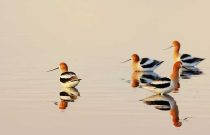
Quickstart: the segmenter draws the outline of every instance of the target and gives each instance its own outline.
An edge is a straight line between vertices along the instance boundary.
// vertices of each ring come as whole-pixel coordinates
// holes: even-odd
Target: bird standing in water
[[[160,95],[166,94],[174,90],[176,90],[180,87],[179,84],[179,69],[181,68],[182,64],[179,60],[178,62],[176,62],[173,66],[172,74],[171,74],[170,78],[165,77],[161,78],[158,80],[156,80],[145,86],[141,86],[141,87],[157,94],[162,94]]]
[[[66,63],[62,62],[59,64],[59,67],[53,69],[46,72],[48,72],[53,71],[59,69],[61,73],[60,78],[60,82],[62,86],[67,88],[76,87],[79,83],[81,79],[80,80],[74,72],[70,72],[68,71],[68,67]]]
[[[142,71],[153,71],[163,63],[163,61],[160,61],[148,58],[141,58],[141,60],[137,54],[134,54],[130,57],[132,58],[125,61],[121,63],[123,63],[127,62],[131,60],[132,61],[132,65],[131,66],[133,71],[137,72]]]
[[[181,61],[183,65],[183,66],[188,67],[196,66],[198,64],[205,59],[203,58],[194,57],[189,54],[180,54],[180,51],[179,53],[181,45],[180,42],[175,40],[175,41],[172,42],[172,46],[171,46],[165,49],[168,49],[174,47],[173,58],[174,58],[174,62]]]

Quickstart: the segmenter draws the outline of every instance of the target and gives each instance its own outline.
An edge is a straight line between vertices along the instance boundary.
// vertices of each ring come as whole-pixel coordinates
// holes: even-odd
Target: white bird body
[[[154,93],[159,94],[166,94],[170,92],[175,89],[175,82],[168,78],[164,77],[165,78],[161,78],[158,80],[156,80],[152,82],[148,85],[143,86],[142,88],[146,89]]]
[[[78,78],[74,72],[65,72],[61,74],[60,77],[60,82],[63,87],[71,88],[72,87],[76,87],[79,83],[81,79],[78,79]]]

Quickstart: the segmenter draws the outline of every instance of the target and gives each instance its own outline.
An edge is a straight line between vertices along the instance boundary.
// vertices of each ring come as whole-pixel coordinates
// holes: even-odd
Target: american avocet
[[[78,85],[81,79],[80,80],[74,72],[68,72],[68,67],[66,63],[62,62],[58,65],[60,66],[56,68],[48,71],[49,72],[54,70],[59,69],[61,73],[60,78],[60,82],[63,87],[74,87]]]
[[[175,41],[172,42],[172,46],[168,47],[170,48],[165,48],[168,49],[174,47],[174,51],[173,55],[174,59],[174,62],[179,61],[181,61],[183,65],[183,66],[188,67],[195,66],[200,63],[200,62],[204,60],[204,58],[202,58],[194,57],[189,54],[181,54],[179,53],[180,47],[181,46],[179,42],[175,40]]]
[[[164,77],[163,77],[158,80],[156,80],[147,85],[143,86],[140,86],[140,87],[151,91],[152,92],[156,93],[157,94],[166,94],[170,92],[179,88],[180,87],[179,84],[179,70],[181,67],[182,63],[178,61],[179,62],[176,62],[173,66],[173,70],[171,75],[170,78]]]
[[[160,77],[157,73],[153,72],[133,72],[131,76],[131,85],[132,87],[136,87],[146,85],[152,82],[153,81],[158,80]]]
[[[141,58],[141,60],[137,54],[133,54],[131,57],[131,59],[129,59],[121,63],[124,63],[128,61],[132,60],[132,70],[134,71],[138,71],[136,72],[141,71],[153,71],[159,66],[160,66],[161,63],[163,63],[163,61],[160,61],[148,58]]]
[[[166,111],[170,111],[170,115],[172,116],[172,121],[174,126],[176,127],[180,127],[182,124],[182,123],[179,117],[179,112],[178,105],[177,105],[175,100],[174,99],[174,98],[169,95],[165,94],[167,95],[154,95],[146,98],[142,100],[139,101],[143,101],[145,104],[149,105],[154,106],[156,109]]]

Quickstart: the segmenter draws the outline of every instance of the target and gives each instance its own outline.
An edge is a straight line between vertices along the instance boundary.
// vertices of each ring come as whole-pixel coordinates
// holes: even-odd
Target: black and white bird
[[[131,63],[132,70],[137,72],[140,71],[153,71],[163,63],[163,61],[160,61],[148,58],[141,58],[141,60],[137,54],[133,54],[131,57],[131,59],[129,59],[121,63],[124,63],[128,61],[132,60],[132,65]]]
[[[194,57],[189,54],[180,54],[180,53],[179,51],[181,46],[179,42],[175,40],[175,41],[172,42],[172,46],[168,47],[170,48],[165,48],[168,49],[174,47],[173,58],[174,56],[174,62],[179,61],[181,61],[183,65],[183,66],[188,67],[196,66],[198,64],[205,59],[203,58]]]
[[[48,71],[48,72],[51,71],[58,69],[59,69],[61,73],[60,78],[60,82],[63,87],[68,87],[66,88],[71,87],[76,87],[79,83],[81,79],[80,80],[74,72],[70,72],[68,71],[68,67],[66,63],[62,62],[58,65],[60,66],[56,68]]]
[[[162,94],[166,94],[174,90],[176,90],[180,87],[179,80],[179,69],[181,68],[182,64],[181,62],[176,62],[173,66],[173,70],[171,75],[170,78],[166,77],[158,78],[160,79],[151,82],[150,84],[141,86],[140,87],[148,90],[154,93],[164,95]]]

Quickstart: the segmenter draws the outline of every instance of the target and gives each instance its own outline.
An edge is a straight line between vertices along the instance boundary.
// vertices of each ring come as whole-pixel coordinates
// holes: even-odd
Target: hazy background
[[[91,57],[98,57],[102,54],[109,56],[116,52],[116,57],[123,57],[135,52],[148,56],[162,53],[160,50],[170,45],[171,41],[175,39],[179,40],[183,45],[183,50],[195,54],[201,52],[206,53],[209,41],[210,26],[209,28],[210,18],[208,15],[210,2],[207,0],[197,1],[199,0],[180,0],[172,1],[160,0],[156,1],[152,0],[69,0],[38,0],[34,1],[30,0],[1,0],[0,3],[0,36],[1,52],[2,58],[6,57],[11,61],[19,60],[22,61],[22,57],[26,56],[32,60],[42,57],[42,61],[58,61],[62,59],[67,59],[66,55],[73,59],[84,56],[84,58]],[[11,53],[16,54],[15,59],[10,57]],[[20,56],[20,50],[24,52]],[[149,45],[151,48],[144,48]],[[51,59],[53,55],[54,60]],[[56,60],[54,57],[56,54]]]
[[[108,94],[106,89],[116,90],[125,88],[119,84],[128,85],[121,82],[120,78],[130,74],[129,64],[121,65],[120,62],[129,58],[132,53],[137,53],[142,57],[149,57],[166,61],[157,71],[163,75],[167,75],[170,73],[172,64],[172,50],[164,51],[162,49],[170,46],[172,41],[176,39],[180,41],[182,45],[181,52],[190,53],[196,56],[208,58],[198,66],[206,70],[206,74],[210,73],[208,61],[209,56],[210,15],[209,0],[102,0],[0,0],[0,58],[1,60],[0,73],[1,104],[2,108],[0,125],[5,133],[14,128],[22,133],[26,133],[24,130],[45,129],[47,134],[49,128],[53,133],[57,133],[62,129],[56,124],[51,124],[57,121],[59,114],[52,112],[46,111],[50,103],[46,103],[46,101],[58,98],[59,87],[58,78],[59,72],[47,73],[44,71],[58,66],[59,62],[64,61],[69,64],[70,69],[78,73],[83,80],[79,86],[82,92],[83,99],[77,109],[76,114],[80,111],[87,112],[88,107],[95,109],[94,103],[99,103],[104,104],[103,100],[100,100],[104,94],[113,95],[115,97],[110,97],[111,101],[116,97],[122,97],[122,101],[126,99],[127,93],[119,95],[115,92]],[[92,120],[89,115],[82,115],[83,121],[87,124],[84,132],[94,133],[94,130],[90,132],[88,127],[92,124],[98,127],[97,133],[103,132],[107,130],[115,131],[118,126],[122,129],[132,128],[132,122],[139,123],[134,115],[131,119],[123,116],[116,120],[120,123],[110,124],[107,129],[105,124],[100,127],[97,123],[101,122],[97,118],[102,118],[102,122],[107,123],[113,120],[114,116],[109,114],[110,117],[104,121],[102,115],[91,112],[93,117],[96,114],[96,118],[94,122],[89,125],[87,121]],[[74,129],[80,129],[81,122],[76,122],[76,118],[72,121],[77,123]],[[91,106],[83,108],[85,104],[89,105],[91,94],[93,100]],[[190,126],[180,132],[187,133],[191,127],[198,127]],[[45,122],[40,122],[38,117],[36,117],[37,112]],[[118,125],[123,122],[128,119],[128,125]],[[202,89],[210,89],[206,82]],[[100,93],[94,94],[98,89],[102,89],[102,96]],[[68,122],[63,119],[58,122],[68,124]],[[208,108],[204,115],[209,118],[208,112]],[[205,82],[200,81],[198,88]],[[111,104],[115,102],[108,102],[107,107]],[[47,113],[53,114],[46,118]],[[202,80],[208,80],[207,75]],[[127,130],[122,133],[131,133]],[[26,107],[29,112],[24,112]],[[204,131],[209,128],[204,126]],[[177,98],[182,100],[184,96]],[[199,112],[203,112],[204,106]],[[150,130],[149,125],[145,128]],[[159,125],[157,129],[164,126]],[[50,124],[47,127],[48,119]],[[119,107],[124,107],[121,103]],[[204,121],[199,120],[199,124]],[[28,123],[34,123],[29,126]],[[51,111],[56,108],[51,108]]]

